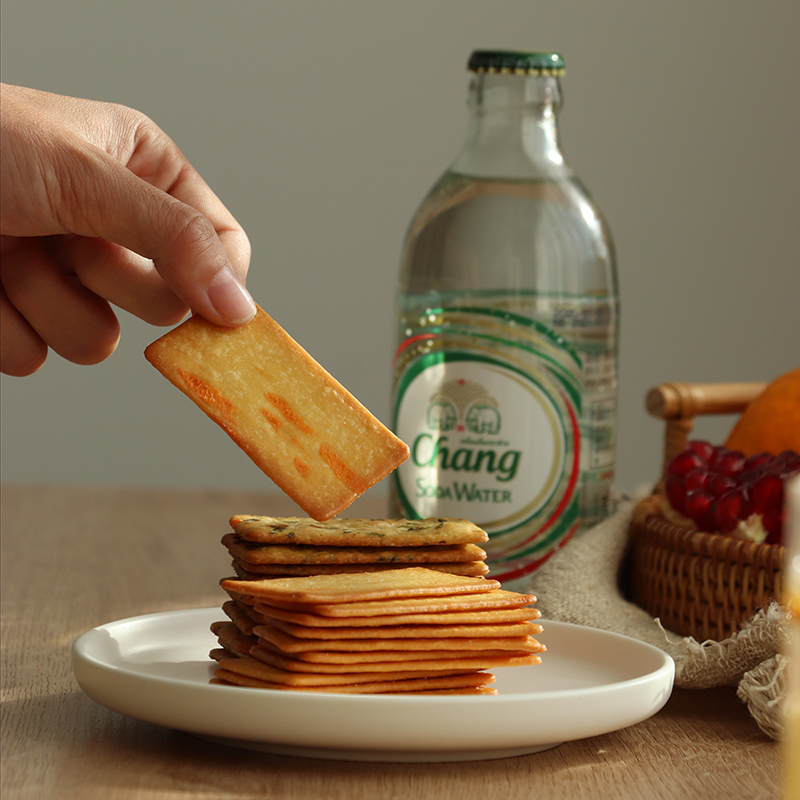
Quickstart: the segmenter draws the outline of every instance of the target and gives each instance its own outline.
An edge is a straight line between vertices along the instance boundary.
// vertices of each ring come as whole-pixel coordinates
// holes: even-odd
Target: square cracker
[[[539,618],[540,612],[534,608],[487,609],[458,612],[407,614],[355,617],[327,617],[272,607],[259,602],[254,608],[264,618],[279,620],[308,627],[327,628],[353,627],[358,628],[380,628],[401,625],[405,626],[418,625],[479,625],[505,623],[519,623]]]
[[[235,532],[242,538],[251,542],[340,546],[415,547],[437,545],[474,544],[487,543],[489,534],[465,519],[447,518],[431,518],[419,520],[389,519],[333,519],[323,522],[298,517],[276,517],[249,515],[236,515],[230,518],[230,523]]]
[[[245,636],[250,636],[253,632],[254,625],[256,624],[239,604],[232,600],[228,600],[222,604],[222,610]]]
[[[314,565],[292,564],[277,565],[248,563],[234,557],[232,564],[237,577],[242,580],[262,580],[268,576],[279,577],[300,577],[312,575],[386,571],[403,567],[404,565],[384,564],[332,564]],[[457,563],[433,563],[426,566],[431,569],[452,574],[470,576],[484,576],[490,571],[483,560]],[[416,566],[412,563],[404,566]]]
[[[300,578],[282,578],[260,581],[242,581],[223,579],[220,584],[224,590],[265,599],[269,603],[337,603],[418,596],[445,595],[482,592],[500,588],[499,581],[478,577],[474,578],[454,575],[417,567],[411,567],[380,572],[309,576]]]
[[[367,683],[349,684],[334,686],[301,686],[272,682],[227,670],[222,666],[215,671],[216,678],[210,682],[228,684],[254,688],[297,691],[359,694],[497,694],[496,690],[487,686],[496,679],[492,674],[480,672],[454,676],[406,679],[401,681],[391,680],[383,680]]]
[[[531,636],[434,639],[367,639],[345,640],[329,639],[313,640],[294,637],[270,625],[258,625],[253,629],[260,645],[272,645],[284,653],[300,658],[312,653],[331,655],[335,653],[373,653],[389,651],[402,652],[409,654],[413,652],[463,653],[467,651],[542,652],[545,647]]]
[[[337,514],[368,488],[383,478],[408,458],[409,449],[299,346],[272,318],[259,308],[255,319],[240,328],[220,328],[195,315],[145,348],[146,359],[225,431],[274,482],[315,520],[326,520]]]
[[[366,665],[380,663],[395,663],[399,666],[411,661],[433,661],[443,656],[443,651],[390,651],[357,652],[313,652],[291,655],[294,659],[310,664]],[[526,651],[494,650],[488,651],[458,651],[458,658],[495,658],[526,655]],[[278,655],[285,655],[277,648],[268,644],[262,644],[262,646]]]
[[[226,649],[238,655],[245,655],[249,654],[251,648],[258,643],[257,636],[244,634],[236,624],[232,621],[220,621],[212,623],[211,630],[218,638],[220,644]]]
[[[213,660],[220,661],[239,657],[240,656],[224,647],[213,648],[209,653],[209,657]]]
[[[491,656],[485,655],[474,658],[459,657],[455,654],[449,657],[443,655],[430,660],[395,662],[375,662],[367,664],[350,663],[346,664],[309,663],[277,653],[258,644],[249,651],[251,656],[271,666],[291,672],[317,675],[341,675],[359,673],[368,670],[374,673],[384,673],[435,672],[482,670],[492,667],[509,667],[542,663],[540,658],[537,654]]]
[[[350,546],[319,546],[299,544],[267,544],[245,541],[232,532],[222,537],[222,543],[232,555],[247,563],[262,564],[288,564],[305,565],[386,563],[392,565],[407,563],[427,564],[433,562],[467,562],[486,559],[486,552],[474,544],[466,544],[414,547]]]
[[[529,595],[503,590],[494,590],[480,593],[435,597],[415,597],[381,601],[372,601],[331,604],[305,604],[296,606],[296,610],[310,614],[331,617],[358,617],[426,613],[465,612],[517,608],[535,603],[537,598],[533,595]],[[537,609],[531,618],[538,618],[540,614]]]
[[[411,638],[416,639],[439,638],[495,638],[525,636],[534,636],[542,633],[542,626],[531,622],[488,624],[468,624],[438,625],[434,624],[383,626],[379,627],[314,627],[298,625],[260,615],[257,621],[261,624],[270,624],[296,638],[319,639],[362,639],[366,640]]]
[[[384,694],[405,694],[417,696],[452,695],[497,695],[498,691],[490,686],[478,686],[478,687],[459,689],[444,689],[438,690],[432,689],[410,690],[405,690],[401,692],[384,692]]]
[[[388,677],[386,672],[354,672],[342,674],[319,674],[294,672],[270,665],[251,656],[218,662],[221,668],[264,681],[295,686],[327,686],[366,683],[377,681],[386,681]],[[391,679],[397,681],[411,678],[444,677],[439,670],[423,671],[412,670],[392,673]],[[468,669],[454,669],[448,674],[453,675],[473,674],[479,671],[467,668]]]

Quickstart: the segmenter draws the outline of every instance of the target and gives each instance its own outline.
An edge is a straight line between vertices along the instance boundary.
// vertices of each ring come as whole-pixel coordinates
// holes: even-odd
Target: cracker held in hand
[[[382,479],[408,458],[409,449],[313,359],[261,308],[249,324],[236,328],[220,328],[195,315],[147,347],[144,357],[224,430],[276,484],[315,520],[327,520],[337,514],[368,488]]]

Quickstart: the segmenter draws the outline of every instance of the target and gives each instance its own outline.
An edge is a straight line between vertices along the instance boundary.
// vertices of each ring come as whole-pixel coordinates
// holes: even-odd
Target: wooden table
[[[218,605],[222,599],[217,580],[229,571],[229,563],[219,542],[231,513],[297,513],[283,496],[236,492],[9,486],[2,489],[2,800],[125,798],[244,800],[251,798],[374,800],[378,798],[460,800],[475,798],[612,798],[688,800],[778,797],[780,748],[761,733],[732,689],[677,691],[658,715],[630,728],[527,756],[482,762],[417,764],[361,763],[272,756],[210,744],[182,733],[124,717],[97,705],[80,691],[71,672],[70,646],[78,634],[103,623],[149,612]],[[350,515],[378,516],[384,513],[383,502],[366,496],[350,509]]]

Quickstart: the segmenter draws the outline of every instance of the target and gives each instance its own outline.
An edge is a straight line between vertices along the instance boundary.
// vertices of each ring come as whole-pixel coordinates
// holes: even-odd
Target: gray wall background
[[[618,485],[632,491],[657,477],[662,429],[642,408],[647,388],[667,380],[706,381],[767,380],[800,364],[800,269],[798,263],[799,112],[796,49],[800,4],[792,0],[580,0],[320,1],[104,0],[2,0],[2,80],[60,93],[124,103],[144,111],[171,135],[244,226],[254,248],[248,285],[255,297],[297,340],[379,417],[388,423],[393,294],[402,238],[417,204],[460,146],[465,128],[466,59],[473,48],[558,49],[567,63],[561,124],[565,152],[609,219],[617,244],[622,302]],[[122,338],[117,352],[101,366],[79,367],[52,356],[34,377],[2,379],[2,480],[9,483],[60,483],[270,489],[272,485],[224,434],[145,362],[141,351],[162,332],[121,312]],[[723,439],[733,420],[719,418],[701,423],[698,434]]]

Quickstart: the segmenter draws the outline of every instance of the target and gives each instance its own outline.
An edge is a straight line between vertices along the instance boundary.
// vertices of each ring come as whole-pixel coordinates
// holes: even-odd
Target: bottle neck
[[[465,143],[449,170],[462,174],[487,178],[516,179],[563,179],[572,175],[560,149],[557,119],[557,112],[561,104],[561,93],[558,78],[547,76],[528,76],[493,74],[474,74],[471,80],[468,99],[470,119]]]

